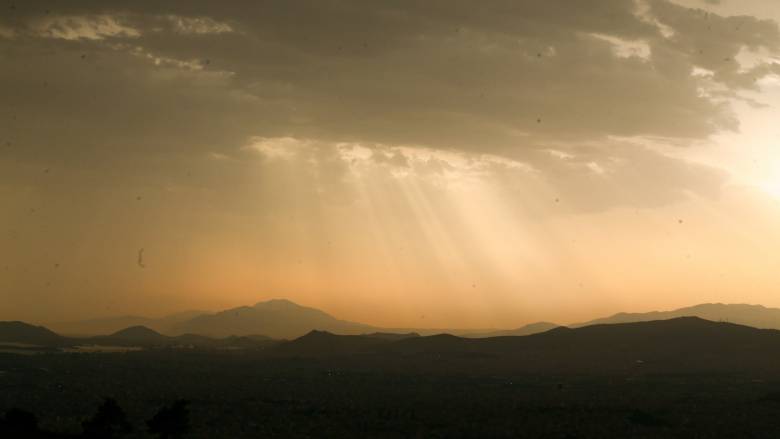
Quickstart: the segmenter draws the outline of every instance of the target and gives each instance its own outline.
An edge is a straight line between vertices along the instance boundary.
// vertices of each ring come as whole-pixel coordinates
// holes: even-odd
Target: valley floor
[[[490,373],[448,372],[444,363],[438,372],[419,372],[346,359],[307,359],[273,358],[249,352],[200,352],[146,351],[125,353],[12,355],[0,353],[0,413],[15,406],[36,414],[45,430],[74,435],[80,434],[81,422],[92,415],[105,396],[115,397],[135,429],[128,437],[147,437],[144,423],[161,407],[181,398],[190,401],[191,438],[319,437],[438,438],[598,438],[621,437],[644,438],[780,438],[780,373],[777,377],[736,375],[571,374],[565,375]]]

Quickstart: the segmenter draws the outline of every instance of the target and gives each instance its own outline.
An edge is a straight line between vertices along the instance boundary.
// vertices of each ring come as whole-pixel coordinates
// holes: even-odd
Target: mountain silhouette
[[[532,323],[515,329],[505,330],[499,330],[487,332],[481,332],[467,333],[463,334],[464,337],[477,338],[484,338],[504,336],[519,336],[530,335],[548,331],[562,325],[549,322],[538,322],[536,323]]]
[[[260,335],[241,336],[241,337],[234,336],[222,338],[216,338],[194,334],[184,334],[177,336],[170,336],[164,335],[144,326],[133,326],[121,330],[109,335],[84,338],[73,338],[69,339],[75,344],[91,344],[113,346],[129,346],[149,348],[160,348],[183,347],[214,349],[235,348],[260,348],[273,345],[277,342],[267,337]]]
[[[42,326],[36,326],[18,321],[2,321],[0,324],[0,343],[9,343],[26,344],[44,346],[56,346],[64,343],[65,339],[52,331]]]
[[[220,337],[260,334],[277,339],[289,339],[302,336],[313,330],[328,331],[341,334],[359,334],[369,332],[376,332],[377,328],[362,324],[340,320],[322,311],[312,308],[301,306],[287,300],[277,299],[258,303],[253,306],[245,306],[227,310],[213,314],[201,315],[176,325],[172,328],[173,333],[189,333]]]
[[[184,334],[206,336],[213,338],[237,337],[262,335],[275,339],[293,339],[304,335],[313,330],[327,331],[335,334],[356,335],[372,333],[383,334],[403,334],[412,332],[428,336],[443,333],[447,333],[470,338],[481,338],[530,335],[545,332],[560,326],[550,322],[536,322],[514,329],[469,330],[450,328],[437,329],[429,328],[382,328],[338,319],[318,309],[299,305],[284,299],[275,299],[248,306],[234,308],[215,313],[192,311],[175,314],[158,319],[130,316],[54,324],[51,328],[63,335],[97,335],[113,333],[128,327],[143,326],[162,334],[172,336]],[[607,317],[570,325],[567,327],[575,328],[600,324],[627,323],[670,319],[687,316],[694,316],[713,321],[725,321],[765,329],[780,329],[780,309],[755,305],[714,303],[697,305],[669,311],[658,311],[643,313],[620,313]]]
[[[532,335],[468,338],[445,334],[433,335],[370,333],[359,335],[338,335],[325,331],[315,330],[290,341],[273,341],[264,336],[234,336],[218,339],[189,334],[175,337],[166,336],[146,327],[130,327],[110,335],[88,338],[64,338],[45,328],[20,322],[0,322],[0,343],[56,347],[84,345],[133,346],[152,348],[198,347],[212,349],[251,349],[274,356],[343,359],[342,365],[357,365],[368,362],[370,366],[390,370],[396,367],[424,371],[442,370],[467,372],[556,373],[762,373],[773,373],[780,362],[780,330],[762,329],[725,322],[715,322],[695,317],[680,317],[671,319],[642,322],[591,325],[574,328],[560,327]]]
[[[728,322],[763,329],[780,329],[780,309],[765,307],[760,305],[738,304],[707,303],[666,311],[655,311],[643,313],[632,313],[622,312],[610,316],[564,326],[575,328],[603,324],[610,324],[631,323],[673,319],[683,317],[695,317],[716,322]],[[520,335],[530,335],[547,331],[563,325],[547,322],[539,322],[526,325],[517,329],[480,332],[470,332],[452,331],[452,333],[466,337],[481,338]]]
[[[627,323],[670,319],[687,316],[693,316],[712,321],[718,321],[729,322],[764,329],[780,329],[780,309],[774,308],[769,308],[759,305],[736,304],[708,303],[667,311],[658,311],[643,313],[620,313],[607,317],[572,325],[569,327],[578,327],[601,324]]]
[[[780,359],[780,331],[754,328],[729,323],[708,321],[697,317],[683,317],[667,320],[631,323],[594,325],[578,328],[559,327],[543,333],[524,336],[508,336],[485,338],[465,338],[447,334],[380,341],[364,336],[343,336],[318,332],[279,345],[271,350],[276,354],[306,357],[349,357],[352,362],[374,361],[377,367],[396,367],[439,370],[443,367],[453,371],[497,371],[517,373],[684,373],[769,372],[775,369]]]
[[[358,353],[364,351],[368,348],[383,344],[392,343],[395,339],[391,338],[371,336],[369,335],[337,335],[324,331],[320,331],[314,330],[303,336],[289,342],[283,343],[275,348],[274,352],[282,355],[308,357],[326,356],[352,354]]]
[[[151,342],[165,340],[167,337],[151,329],[144,326],[132,326],[116,332],[110,335],[109,337],[128,341]]]
[[[4,345],[8,348],[22,348],[35,347],[58,348],[95,345],[104,346],[124,346],[147,348],[162,348],[183,347],[213,349],[240,348],[245,349],[262,349],[276,345],[279,342],[263,335],[234,336],[222,338],[215,338],[193,334],[183,334],[175,337],[163,335],[152,329],[142,326],[133,326],[125,328],[108,335],[102,335],[87,337],[64,337],[42,326],[37,326],[18,321],[0,321],[0,346]]]
[[[170,337],[165,336],[151,329],[144,326],[132,326],[107,335],[103,335],[84,338],[71,337],[71,341],[75,344],[83,344],[113,346],[158,347],[172,344]]]
[[[417,332],[401,333],[375,332],[376,333],[360,334],[363,336],[371,338],[375,338],[388,341],[396,341],[409,338],[413,338],[420,337],[420,334],[416,333]]]

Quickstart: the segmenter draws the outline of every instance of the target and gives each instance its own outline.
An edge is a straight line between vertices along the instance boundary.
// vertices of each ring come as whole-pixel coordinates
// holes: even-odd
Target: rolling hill
[[[280,344],[274,351],[277,354],[291,356],[300,356],[304,357],[323,356],[343,355],[360,353],[365,351],[369,348],[384,344],[391,343],[397,339],[364,335],[337,335],[327,332],[314,330],[303,336],[291,341]]]
[[[244,349],[265,348],[278,344],[280,342],[261,335],[235,336],[220,338],[214,338],[192,334],[184,334],[176,337],[164,335],[144,326],[133,326],[117,331],[113,334],[88,337],[64,337],[42,326],[36,326],[17,321],[0,321],[0,346],[22,348],[43,347],[52,349],[81,346],[113,346],[151,348],[162,348],[185,347],[209,349],[227,349],[240,348]]]
[[[256,348],[270,346],[278,343],[267,337],[258,335],[250,336],[215,338],[193,334],[184,334],[177,336],[170,336],[164,335],[144,326],[134,326],[115,332],[114,334],[87,338],[72,338],[71,341],[83,344],[89,344],[113,346],[132,346],[148,348],[193,347],[210,349],[214,348]]]
[[[65,339],[59,335],[44,327],[31,325],[20,321],[2,321],[0,324],[0,343],[9,343],[24,344],[44,346],[56,346],[64,343]]]
[[[690,316],[697,317],[707,320],[729,322],[764,329],[780,329],[780,309],[764,307],[760,305],[736,304],[708,303],[667,311],[658,311],[643,313],[620,313],[610,316],[567,326],[572,327],[578,327],[602,324],[627,323],[670,319]]]
[[[734,373],[743,372],[774,373],[780,366],[780,331],[754,328],[723,322],[711,322],[693,316],[657,321],[617,324],[595,325],[573,329],[562,327],[534,335],[484,338],[464,338],[446,334],[380,342],[364,336],[341,336],[319,333],[281,344],[272,350],[275,354],[302,357],[341,357],[344,365],[371,363],[375,367],[423,370],[445,368],[451,371],[533,373],[626,373],[633,374],[656,373]]]
[[[475,338],[484,338],[504,336],[519,336],[530,335],[548,331],[562,325],[548,322],[538,322],[523,326],[519,328],[507,330],[501,330],[486,332],[465,333],[461,335],[464,337]]]

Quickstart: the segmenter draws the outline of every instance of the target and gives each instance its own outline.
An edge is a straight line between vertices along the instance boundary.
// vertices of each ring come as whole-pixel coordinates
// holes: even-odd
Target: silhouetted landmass
[[[369,332],[376,332],[377,328],[362,324],[340,320],[322,311],[312,308],[301,306],[287,300],[271,300],[265,302],[261,302],[251,307],[247,306],[231,309],[214,314],[202,315],[176,325],[173,329],[174,333],[193,333],[215,337],[240,336],[245,335],[260,334],[277,339],[286,339],[299,337],[313,330],[320,330],[343,334],[357,334]]]
[[[482,366],[509,367],[516,371],[603,372],[627,372],[639,369],[658,372],[702,372],[706,373],[744,371],[767,372],[778,366],[774,358],[780,358],[780,331],[758,329],[734,324],[707,321],[693,316],[668,320],[610,325],[596,325],[573,329],[560,327],[543,333],[520,337],[499,337],[483,339],[469,339],[445,336],[403,340],[383,348],[398,355],[440,356],[454,360],[472,357],[492,360],[482,362]]]
[[[149,328],[142,326],[133,326],[116,332],[110,335],[109,338],[131,342],[137,342],[143,344],[159,343],[168,338]]]
[[[290,339],[302,336],[313,330],[324,331],[344,335],[357,335],[369,333],[399,334],[414,333],[429,335],[445,333],[472,338],[480,338],[529,335],[548,331],[562,325],[549,322],[539,322],[508,330],[484,330],[413,328],[382,328],[341,320],[314,308],[301,306],[287,300],[271,300],[254,305],[235,308],[215,313],[208,313],[195,311],[176,314],[158,319],[131,316],[111,319],[101,319],[55,324],[51,327],[65,335],[79,334],[100,335],[112,333],[132,326],[143,326],[165,335],[198,335],[213,338],[223,338],[231,336],[252,336],[261,335],[274,339]],[[757,305],[731,304],[702,304],[677,310],[642,313],[621,313],[608,317],[568,326],[579,327],[600,324],[627,323],[670,319],[679,317],[692,316],[714,321],[725,321],[759,328],[780,329],[780,309],[768,308]]]
[[[769,308],[759,305],[710,303],[712,304],[701,304],[669,311],[658,311],[643,313],[619,313],[609,317],[597,319],[568,326],[579,327],[600,324],[628,323],[658,320],[666,320],[680,317],[691,316],[713,321],[722,321],[765,329],[780,329],[780,309],[774,308]]]
[[[446,334],[427,336],[385,334],[339,335],[318,330],[266,349],[149,349],[128,353],[11,355],[0,354],[0,413],[17,408],[0,428],[26,429],[51,436],[24,437],[81,437],[91,431],[109,431],[118,436],[131,429],[127,437],[202,437],[217,438],[274,437],[592,438],[625,437],[650,438],[777,438],[780,434],[780,332],[689,317],[658,321],[555,329],[535,335],[468,339]],[[132,328],[122,333],[160,339],[146,329]],[[112,395],[116,404],[107,402],[103,395]],[[251,337],[234,337],[256,343]],[[190,404],[171,403],[183,399]]]
[[[723,322],[713,322],[694,317],[685,317],[676,319],[620,324],[587,326],[579,328],[558,327],[546,332],[523,336],[468,338],[444,334],[434,336],[376,333],[357,335],[338,335],[324,331],[314,331],[291,341],[276,341],[263,336],[235,336],[215,338],[189,334],[176,337],[165,336],[145,327],[131,327],[110,335],[87,338],[64,338],[44,328],[17,322],[2,323],[4,343],[31,344],[55,349],[65,346],[121,346],[154,349],[236,349],[265,350],[276,356],[312,357],[361,355],[367,358],[381,358],[389,364],[396,363],[399,358],[431,357],[456,359],[465,358],[483,358],[482,367],[492,367],[490,360],[498,367],[513,367],[519,370],[625,370],[641,366],[646,369],[660,368],[684,370],[755,370],[773,365],[767,358],[767,352],[780,351],[780,331],[760,329]]]
[[[372,335],[337,335],[323,331],[311,331],[311,332],[299,338],[276,346],[272,351],[278,355],[300,356],[306,357],[317,356],[346,355],[356,354],[367,351],[370,348],[380,345],[391,343],[397,340],[397,339]]]
[[[63,348],[73,349],[79,347],[120,347],[155,348],[221,349],[234,348],[253,349],[269,347],[280,342],[262,335],[236,336],[221,338],[214,338],[192,334],[185,334],[174,337],[163,335],[149,328],[138,326],[129,327],[109,335],[89,337],[63,337],[43,327],[30,325],[22,322],[0,322],[0,348],[7,351],[30,352],[38,352],[43,349],[50,350],[57,350]]]
[[[475,332],[471,330],[447,329],[437,329],[381,328],[368,325],[340,320],[320,310],[314,308],[301,306],[288,300],[278,299],[258,303],[253,306],[246,306],[230,309],[215,313],[209,313],[196,311],[179,313],[159,319],[133,316],[53,323],[51,327],[65,335],[84,337],[109,334],[132,326],[144,326],[166,335],[194,334],[213,337],[244,336],[255,336],[260,334],[277,339],[288,339],[301,336],[313,330],[321,330],[335,333],[352,335],[369,333],[384,334],[401,334],[417,333],[429,335],[445,332],[460,334]]]
[[[273,345],[279,342],[262,335],[240,336],[233,336],[222,338],[215,338],[193,334],[185,334],[173,337],[164,335],[143,326],[133,326],[107,336],[100,336],[81,339],[75,338],[70,339],[72,344],[83,343],[98,345],[155,348],[177,347],[182,348],[260,348]]]
[[[474,332],[461,334],[465,337],[476,338],[483,338],[505,336],[519,336],[530,335],[548,331],[562,325],[548,322],[538,322],[523,326],[519,328],[507,330],[500,330],[485,332]]]
[[[129,327],[136,326],[144,326],[164,334],[170,334],[173,326],[180,323],[206,313],[202,311],[186,311],[159,318],[153,318],[138,316],[124,316],[66,322],[54,322],[46,325],[51,329],[61,334],[68,336],[90,336],[110,334]]]
[[[46,346],[58,346],[63,344],[64,338],[48,329],[44,327],[31,325],[23,322],[15,321],[0,321],[0,343],[15,343]]]
[[[390,341],[396,341],[411,338],[421,337],[419,336],[421,335],[415,332],[403,333],[394,333],[378,332],[374,332],[376,333],[360,334],[366,337],[375,338]]]

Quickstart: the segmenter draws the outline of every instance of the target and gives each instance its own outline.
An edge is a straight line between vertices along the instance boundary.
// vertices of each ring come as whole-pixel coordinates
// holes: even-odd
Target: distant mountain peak
[[[323,338],[335,336],[336,335],[328,331],[314,329],[310,331],[306,334],[298,338],[299,339],[312,338]]]
[[[244,335],[259,334],[279,339],[290,339],[299,337],[308,333],[312,330],[325,330],[333,333],[344,334],[358,334],[377,330],[368,325],[340,320],[319,309],[299,305],[289,300],[283,299],[272,299],[263,302],[259,302],[252,306],[243,306],[225,310],[212,314],[202,315],[176,325],[174,333],[191,333],[221,337],[225,337],[233,335]]]
[[[285,311],[289,312],[302,311],[316,312],[324,315],[328,314],[318,309],[304,306],[303,306],[286,299],[270,299],[270,300],[258,302],[253,306],[246,308],[264,311]]]
[[[165,336],[145,326],[138,325],[123,329],[112,334],[111,337],[131,338],[136,339],[161,338]]]
[[[263,301],[257,302],[254,307],[293,307],[302,307],[294,302],[287,299],[280,298],[282,299],[271,299]]]
[[[656,320],[667,320],[682,317],[695,317],[716,322],[723,321],[765,329],[780,329],[780,309],[766,307],[761,305],[743,304],[704,303],[668,311],[655,311],[640,313],[633,313],[621,312],[605,318],[601,318],[570,326],[575,327],[587,326],[597,324],[608,324],[638,322]]]

